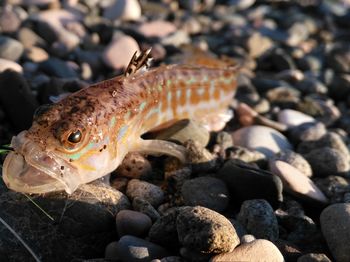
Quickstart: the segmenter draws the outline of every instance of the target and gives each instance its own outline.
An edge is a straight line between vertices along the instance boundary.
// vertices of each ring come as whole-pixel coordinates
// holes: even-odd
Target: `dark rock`
[[[127,196],[131,199],[138,197],[147,201],[152,205],[156,207],[160,205],[163,202],[164,198],[164,194],[163,190],[159,187],[155,185],[145,181],[142,181],[137,179],[133,179],[129,181],[126,192]]]
[[[153,259],[162,258],[168,255],[166,250],[160,246],[146,240],[132,236],[126,235],[121,238],[118,242],[117,247],[118,256],[122,262],[142,262],[140,261],[147,262]]]
[[[125,235],[130,235],[134,236],[141,237],[147,234],[152,224],[152,222],[150,218],[146,215],[140,212],[138,212],[130,210],[122,210],[117,214],[116,218],[116,222],[117,230],[119,237],[121,237]]]
[[[47,74],[51,76],[55,76],[61,78],[77,78],[78,76],[77,72],[65,61],[62,60],[54,57],[52,57],[47,60],[41,63],[40,64],[40,69]]]
[[[302,254],[302,249],[297,246],[293,244],[289,241],[278,239],[275,243],[278,248],[281,252],[286,261],[291,262],[296,262],[299,256],[300,257]]]
[[[9,37],[5,36],[0,36],[0,58],[3,58],[9,60],[14,61],[18,60],[21,56],[24,50],[23,45],[18,41]]]
[[[133,200],[132,205],[134,210],[137,211],[138,211],[146,215],[151,218],[152,222],[154,222],[161,217],[160,216],[160,215],[156,209],[147,201],[138,197],[135,197]]]
[[[314,93],[323,94],[327,93],[328,90],[326,86],[320,81],[314,78],[306,78],[299,82],[295,85],[298,90],[305,94],[312,94]]]
[[[335,74],[332,79],[329,85],[329,94],[333,99],[338,100],[342,100],[347,96],[350,94],[350,74]]]
[[[311,123],[306,123],[293,127],[288,130],[288,135],[292,142],[293,140],[295,144],[296,143],[300,143],[302,141],[314,141],[319,139],[326,134],[327,131],[325,126],[323,123],[317,122],[312,123],[310,122]]]
[[[248,232],[256,237],[256,238],[261,239],[261,238],[270,240],[271,241],[275,241],[279,238],[279,233],[277,220],[273,210],[269,203],[265,200],[259,199],[255,199],[253,200],[248,200],[244,201],[242,205],[239,213],[237,218],[240,223],[246,228]]]
[[[346,73],[350,73],[350,48],[345,46],[339,46],[331,50],[327,56],[327,62],[330,68],[332,68],[335,72]]]
[[[314,181],[316,184],[325,194],[330,200],[331,203],[337,203],[342,202],[344,201],[344,197],[347,192],[350,192],[350,180],[340,176],[335,176],[331,175],[324,178],[318,178]]]
[[[184,205],[193,206],[199,205],[213,210],[218,212],[222,212],[227,208],[229,200],[228,190],[225,184],[222,180],[216,178],[210,177],[200,177],[189,180],[186,180],[183,185],[181,189],[181,193],[184,201]]]
[[[258,169],[253,168],[246,165],[239,164],[233,160],[228,160],[224,165],[218,172],[218,178],[219,178],[225,181],[229,189],[231,198],[233,202],[239,204],[245,200],[256,199],[266,199],[275,210],[279,205],[283,198],[282,195],[282,183],[279,177],[268,172]]]
[[[331,262],[331,261],[325,254],[321,253],[310,253],[303,255],[298,258],[297,262]]]
[[[13,71],[8,70],[0,74],[0,102],[9,119],[17,131],[21,131],[30,127],[32,122],[32,119],[35,109],[39,106],[29,87],[22,75],[18,73]]]
[[[271,89],[279,87],[291,87],[287,82],[280,80],[271,79],[271,78],[256,77],[252,79],[252,81],[253,85],[261,92],[265,92]]]

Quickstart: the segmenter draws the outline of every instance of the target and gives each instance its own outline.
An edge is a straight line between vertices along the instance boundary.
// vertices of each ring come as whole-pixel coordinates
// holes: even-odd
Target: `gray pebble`
[[[152,224],[152,222],[150,218],[146,215],[140,212],[138,212],[130,210],[123,210],[119,212],[118,211],[116,218],[116,222],[117,230],[119,237],[121,237],[125,235],[130,235],[140,237],[146,235]]]
[[[228,190],[225,184],[222,180],[216,178],[210,177],[200,177],[189,180],[186,180],[183,185],[181,189],[181,193],[184,201],[184,205],[193,206],[199,205],[213,210],[217,212],[222,212],[227,208],[229,201],[229,197]]]
[[[24,50],[23,45],[18,41],[9,37],[5,36],[0,36],[0,58],[7,59],[7,60],[16,61],[21,57]]]
[[[138,211],[146,215],[151,218],[152,222],[155,222],[159,217],[160,219],[160,215],[156,209],[147,201],[139,197],[135,197],[132,202],[133,209],[136,211]]]
[[[326,254],[320,253],[310,253],[303,255],[298,258],[297,261],[298,262],[331,262],[331,261],[327,256]]]
[[[324,124],[319,122],[315,122],[313,123],[305,123],[292,128],[288,130],[289,132],[289,137],[293,142],[298,143],[302,141],[314,141],[319,139],[326,134],[327,130]]]
[[[145,181],[142,181],[137,179],[133,179],[131,180],[130,180],[127,186],[126,194],[129,198],[133,199],[136,197],[138,197],[147,201],[153,206],[157,207],[158,206],[163,202],[164,198],[164,194],[163,190],[159,187],[155,185]]]
[[[269,203],[265,200],[261,199],[255,199],[253,200],[247,200],[242,203],[241,209],[238,215],[238,220],[247,230],[251,234],[260,239],[260,238],[267,239],[272,241],[276,241],[279,236],[279,231],[278,226],[277,219],[272,208]]]
[[[318,178],[314,181],[316,185],[320,188],[329,199],[331,203],[335,203],[344,202],[344,197],[347,192],[350,192],[350,180],[340,176],[338,176],[331,175],[323,178]]]
[[[312,175],[312,170],[310,165],[307,161],[302,155],[290,150],[284,150],[276,155],[273,159],[276,160],[280,160],[288,163],[292,166],[299,170],[302,173],[308,177],[311,177]]]

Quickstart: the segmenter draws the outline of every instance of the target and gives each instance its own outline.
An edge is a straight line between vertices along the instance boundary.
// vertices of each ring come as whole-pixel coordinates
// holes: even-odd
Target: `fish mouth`
[[[26,130],[21,133],[12,139],[11,145],[14,147],[15,151],[8,154],[5,159],[3,166],[3,172],[2,176],[5,183],[8,188],[18,192],[27,193],[45,193],[64,190],[69,194],[73,193],[79,185],[77,170],[69,163],[52,152],[48,152],[43,150],[36,144],[25,137]]]

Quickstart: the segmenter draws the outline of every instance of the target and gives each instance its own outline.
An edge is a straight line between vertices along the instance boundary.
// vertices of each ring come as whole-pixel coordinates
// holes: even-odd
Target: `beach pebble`
[[[321,190],[314,184],[312,180],[311,180],[297,169],[291,165],[285,162],[279,160],[275,161],[274,160],[270,160],[269,164],[271,172],[279,176],[284,184],[284,188],[290,192],[300,194],[306,197],[306,198],[310,198],[327,204],[328,200]]]
[[[119,237],[121,237],[125,235],[130,235],[134,236],[141,237],[147,234],[152,224],[152,222],[150,218],[146,215],[140,212],[129,210],[123,210],[118,213],[117,212],[116,221],[117,230]]]
[[[17,31],[21,24],[21,18],[17,13],[14,6],[10,5],[2,5],[2,9],[0,11],[0,32],[7,33],[13,33]]]
[[[234,249],[232,252],[220,254],[213,257],[209,262],[215,262],[238,261],[256,261],[257,258],[259,258],[259,261],[264,262],[272,261],[277,262],[283,262],[285,261],[281,253],[277,247],[271,242],[267,240],[261,239],[257,239],[257,240],[247,243],[242,244]]]
[[[117,169],[116,171],[118,175],[125,177],[132,178],[137,178],[146,177],[150,175],[152,171],[152,167],[150,163],[142,154],[133,152],[126,155],[121,164]]]
[[[134,210],[142,213],[148,216],[152,221],[153,222],[160,218],[160,215],[156,209],[147,201],[138,197],[135,197],[133,200],[132,205]]]
[[[179,256],[168,256],[170,257],[165,257],[161,259],[155,259],[150,262],[183,262],[183,259]]]
[[[252,241],[256,240],[255,236],[250,234],[246,234],[242,236],[241,239],[241,244],[246,243],[252,242]]]
[[[48,59],[49,57],[48,53],[43,49],[35,46],[33,46],[25,50],[25,57],[29,60],[35,63],[39,63],[44,61]]]
[[[238,221],[242,224],[249,233],[260,239],[260,238],[267,239],[271,241],[276,241],[279,236],[279,231],[278,226],[277,219],[272,208],[269,203],[265,200],[261,199],[245,200],[242,205],[239,213],[237,217]]]
[[[232,251],[240,242],[240,241],[235,229],[230,222],[225,217],[218,213],[209,209],[199,206],[194,207],[187,207],[180,210],[176,220],[179,242],[186,248],[190,250],[202,253],[220,253]]]
[[[16,61],[21,57],[24,50],[23,45],[18,41],[12,38],[5,36],[0,36],[0,58],[13,61]]]
[[[103,13],[103,17],[112,20],[119,20],[117,19],[126,20],[138,20],[141,16],[141,7],[138,1],[139,0],[112,0],[114,1],[109,1],[110,3],[109,5],[105,7]]]
[[[137,179],[133,179],[129,181],[127,188],[126,195],[131,199],[135,199],[133,198],[138,197],[147,201],[153,206],[157,207],[158,206],[164,201],[164,194],[163,190],[159,187],[155,185],[145,181],[142,181]]]
[[[17,34],[17,37],[24,47],[25,48],[29,48],[33,46],[45,46],[46,44],[45,40],[42,38],[36,33],[31,29],[26,27],[21,27],[23,28],[20,28]]]
[[[349,175],[350,167],[349,156],[345,155],[339,150],[328,147],[318,148],[313,150],[306,154],[304,156],[311,166],[315,176],[324,177],[330,175],[340,175],[347,176]]]
[[[158,245],[143,239],[134,236],[126,235],[119,239],[116,249],[118,253],[118,258],[123,262],[147,262],[153,259],[162,258],[167,256],[168,252],[162,247]]]
[[[304,175],[308,177],[312,177],[312,170],[310,165],[307,161],[302,155],[290,150],[284,150],[277,154],[273,159],[274,160],[280,160],[289,164],[297,169]]]
[[[40,63],[39,68],[47,74],[51,76],[53,76],[61,78],[76,78],[78,77],[78,73],[76,71],[68,62],[55,57],[50,57],[49,59],[44,61]]]
[[[195,206],[199,205],[208,208],[217,212],[222,212],[227,208],[229,201],[229,197],[228,190],[225,184],[222,180],[216,178],[210,177],[199,177],[190,180],[186,180],[183,185],[181,189],[181,194],[183,198],[185,205],[190,206]]]
[[[176,47],[180,47],[181,45],[190,44],[191,40],[187,32],[186,32],[182,30],[177,30],[177,31],[163,38],[162,37],[161,44],[166,45],[168,45]]]
[[[310,253],[303,255],[298,258],[297,261],[298,262],[331,262],[331,261],[327,256],[326,254],[320,253]]]
[[[297,126],[302,124],[311,122],[315,122],[315,119],[312,117],[298,111],[290,109],[283,109],[285,110],[281,110],[278,114],[278,121],[288,126],[288,127],[292,127]]]
[[[175,25],[169,22],[161,20],[157,20],[149,22],[143,23],[138,27],[138,32],[144,36],[149,38],[153,37],[162,38],[170,34],[174,33],[177,29]]]
[[[118,36],[113,39],[112,40],[105,49],[102,55],[103,60],[106,65],[116,70],[125,69],[128,65],[132,57],[136,51],[139,52],[140,50],[138,45],[136,41],[132,37],[125,35],[121,36]]]
[[[282,183],[279,177],[268,172],[245,165],[239,164],[234,160],[228,160],[217,173],[218,177],[224,181],[228,187],[230,194],[230,199],[235,203],[240,203],[246,200],[253,199],[264,199],[268,201],[271,206],[275,209],[278,207],[283,198],[282,193]]]
[[[0,58],[0,73],[8,69],[11,70],[16,71],[14,72],[22,73],[23,69],[22,66],[15,62],[8,60]]]
[[[191,1],[185,0],[180,0],[179,2],[180,4],[183,8],[193,12],[198,12],[206,10],[211,10],[214,5],[215,5],[215,1],[213,0],[203,0],[205,1],[199,0],[189,0]]]
[[[268,163],[265,155],[255,150],[250,150],[246,148],[242,147],[234,146],[227,149],[227,157],[230,159],[238,159],[246,163],[255,163],[259,165],[261,164],[264,165],[264,163]]]
[[[256,126],[252,126],[241,128],[234,132],[232,135],[235,146],[236,145],[259,151],[268,157],[271,157],[282,150],[288,149],[292,149],[291,145],[288,141],[282,134],[275,130],[271,128],[263,126],[259,126],[255,125]]]
[[[118,259],[118,253],[117,249],[118,243],[117,241],[114,241],[110,243],[106,246],[105,251],[105,259],[116,260]]]
[[[320,139],[321,137],[325,135],[327,131],[325,126],[323,123],[319,122],[315,122],[311,123],[306,123],[293,127],[292,127],[288,130],[289,132],[288,136],[293,142],[298,143],[302,141],[312,141]]]
[[[257,32],[254,32],[254,33],[250,35],[247,41],[247,46],[250,56],[254,58],[258,57],[265,53],[268,50],[273,47],[273,41],[269,38],[264,36]]]
[[[346,193],[350,192],[350,179],[339,176],[335,176],[331,175],[324,178],[319,178],[315,179],[315,182],[317,186],[321,189],[330,200],[331,204],[332,203],[346,202],[344,198]]]
[[[350,245],[348,244],[350,241],[350,203],[339,203],[329,206],[323,210],[320,217],[320,221],[322,232],[327,242],[329,248],[336,261],[345,262],[350,260]]]

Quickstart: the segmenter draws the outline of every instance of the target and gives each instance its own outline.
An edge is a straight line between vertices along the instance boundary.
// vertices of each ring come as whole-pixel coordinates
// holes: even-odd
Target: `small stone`
[[[242,244],[234,249],[232,252],[220,254],[213,257],[209,262],[215,262],[238,261],[256,261],[257,258],[259,258],[259,261],[265,261],[284,262],[284,258],[276,246],[271,242],[267,240],[261,239],[257,239],[257,240],[247,243]]]
[[[141,16],[141,8],[139,2],[136,0],[113,0],[115,1],[110,1],[110,4],[104,8],[103,15],[103,17],[112,20],[138,20]]]
[[[239,243],[239,238],[232,224],[223,216],[216,212],[206,208],[198,206],[194,207],[187,207],[180,210],[176,220],[178,236],[180,243],[187,249],[203,253],[220,253],[232,251]]]
[[[38,35],[32,30],[31,29],[26,27],[23,27],[18,31],[17,36],[18,40],[21,42],[24,47],[25,48],[29,48],[33,46],[44,46],[46,45],[45,40]]]
[[[279,176],[283,182],[284,186],[289,192],[296,193],[311,199],[324,203],[328,203],[328,200],[321,190],[314,184],[312,180],[311,180],[297,169],[285,162],[279,160],[275,161],[271,160],[269,164],[271,172]]]
[[[7,60],[16,61],[21,57],[24,50],[23,45],[18,41],[9,37],[5,36],[0,36],[0,58],[6,59]]]
[[[290,109],[283,109],[285,110],[281,110],[278,114],[278,121],[288,126],[288,127],[292,127],[297,126],[302,124],[311,122],[315,122],[315,119],[312,117],[298,111]]]
[[[350,58],[350,48],[347,46],[339,46],[330,51],[328,55],[327,56],[327,62],[328,66],[337,72],[346,73],[350,73],[350,62],[349,64]]]
[[[253,5],[255,4],[256,0],[229,0],[228,3],[228,4],[232,5],[238,10],[243,10],[247,9]]]
[[[130,210],[123,210],[118,213],[117,212],[116,221],[117,230],[119,237],[121,237],[125,235],[130,235],[140,237],[146,235],[152,224],[152,222],[150,218],[146,215],[140,212],[138,212]]]
[[[230,193],[230,197],[235,203],[239,203],[251,199],[266,199],[275,210],[279,205],[283,198],[282,193],[282,183],[279,177],[263,170],[253,168],[247,165],[239,164],[233,160],[228,160],[218,172],[217,174],[220,179],[224,180],[229,189]]]
[[[180,0],[179,2],[180,4],[183,8],[193,12],[198,12],[208,10],[210,11],[214,6],[215,5],[215,1],[213,0],[206,0],[202,1],[196,0],[189,1],[185,0]]]
[[[203,148],[208,144],[210,136],[208,129],[199,123],[193,120],[184,119],[184,120],[179,121],[167,128],[157,132],[156,138],[158,139],[175,141],[182,144],[189,139],[191,139],[199,143]]]
[[[280,160],[289,164],[297,169],[303,174],[308,177],[312,177],[312,170],[310,165],[307,161],[302,155],[290,150],[284,150],[286,151],[282,151],[273,158],[273,160]]]
[[[315,78],[311,77],[308,77],[296,83],[295,87],[304,94],[325,94],[328,92],[328,88],[320,81]]]
[[[273,47],[273,43],[271,39],[260,34],[261,33],[255,32],[254,33],[250,35],[247,41],[247,46],[250,56],[254,58],[258,57],[265,53],[265,52]]]
[[[282,134],[275,130],[269,127],[253,125],[255,126],[252,126],[241,128],[236,131],[232,134],[233,138],[234,144],[239,146],[246,147],[249,149],[256,150],[262,153],[268,157],[271,157],[282,150],[288,149],[292,149],[291,145],[288,141]]]
[[[350,180],[340,176],[335,176],[331,175],[324,178],[318,178],[314,180],[317,185],[325,194],[330,200],[331,203],[334,203],[345,202],[344,199],[346,193],[350,192]]]
[[[289,135],[290,139],[296,143],[300,143],[302,141],[314,141],[319,139],[327,133],[327,132],[326,128],[324,124],[319,122],[316,122],[312,123],[306,123],[293,127],[288,130],[289,131]]]
[[[325,254],[321,253],[310,253],[300,256],[297,260],[297,262],[331,262],[331,261]]]
[[[238,221],[243,225],[248,232],[258,238],[269,239],[267,240],[276,241],[279,236],[279,232],[277,220],[273,210],[269,203],[265,200],[261,199],[255,199],[253,200],[248,200],[244,201],[242,205],[239,213],[237,217]]]
[[[48,59],[49,57],[48,53],[43,49],[35,46],[33,46],[25,50],[25,55],[27,59],[33,62],[38,63],[42,62]]]
[[[256,240],[255,236],[250,234],[246,234],[242,236],[241,239],[241,244],[248,243],[253,241]]]
[[[23,69],[20,65],[15,62],[8,60],[0,58],[0,73],[1,73],[7,70],[7,69],[12,70],[19,73],[22,73]]]
[[[118,243],[117,241],[114,241],[110,243],[106,246],[105,253],[105,259],[116,260],[118,259],[118,253],[117,249]]]
[[[161,44],[166,45],[174,46],[175,47],[179,47],[182,45],[190,44],[191,40],[189,36],[186,32],[182,30],[179,30],[175,32],[163,38],[162,37]]]
[[[334,204],[328,207],[322,211],[320,218],[320,223],[323,234],[327,242],[329,248],[336,261],[343,262],[350,260],[350,245],[348,245],[350,238],[350,203],[340,203],[338,204]]]
[[[21,20],[17,13],[15,11],[13,6],[9,5],[3,5],[2,9],[0,12],[0,32],[7,33],[13,33],[17,31],[21,24]]]
[[[138,211],[146,215],[151,218],[152,222],[154,222],[161,217],[160,216],[160,215],[156,209],[147,201],[138,197],[135,197],[133,200],[132,205],[134,210],[137,211]]]
[[[296,88],[292,87],[284,86],[280,86],[267,91],[266,94],[267,99],[272,103],[276,104],[285,105],[287,106],[297,104],[300,100],[300,93]]]
[[[137,178],[146,177],[150,175],[152,171],[152,167],[150,163],[144,156],[139,153],[135,153],[133,152],[126,155],[121,164],[117,169],[116,171],[118,175],[129,178]]]
[[[129,198],[133,199],[136,197],[138,197],[147,201],[153,206],[157,207],[158,206],[164,201],[164,194],[163,190],[159,187],[153,184],[143,181],[137,179],[133,179],[129,181],[127,188],[126,194]]]
[[[54,76],[61,78],[77,78],[78,76],[77,72],[73,69],[73,67],[69,65],[70,64],[66,61],[53,57],[52,57],[42,62],[41,61],[39,68],[43,71],[49,75]]]
[[[186,180],[183,185],[181,189],[181,193],[184,201],[184,205],[193,206],[199,205],[208,208],[217,212],[222,212],[227,208],[229,201],[228,189],[223,181],[219,179],[211,177],[199,177],[190,180]]]
[[[349,175],[350,167],[349,157],[343,154],[339,150],[327,147],[315,149],[304,155],[304,156],[311,166],[315,176],[323,177],[331,175],[340,175],[347,176]]]
[[[121,238],[118,242],[117,246],[118,258],[123,262],[137,262],[135,261],[143,262],[147,262],[153,259],[162,258],[168,255],[167,251],[162,247],[153,243],[137,237],[126,235]]]
[[[144,36],[148,38],[154,37],[161,38],[173,33],[177,30],[175,25],[169,22],[161,20],[157,20],[149,22],[143,23],[138,27],[138,32],[142,34]]]
[[[242,161],[246,163],[255,163],[259,165],[260,167],[260,163],[262,166],[267,163],[267,159],[265,155],[255,150],[250,150],[246,148],[234,146],[229,148],[227,154],[228,154],[227,158],[232,159],[237,159]]]
[[[138,45],[136,41],[132,37],[125,35],[116,37],[108,44],[103,53],[102,58],[105,64],[110,67],[116,70],[125,69],[128,65],[131,59],[135,52],[139,52],[140,50]]]

